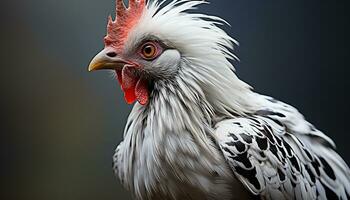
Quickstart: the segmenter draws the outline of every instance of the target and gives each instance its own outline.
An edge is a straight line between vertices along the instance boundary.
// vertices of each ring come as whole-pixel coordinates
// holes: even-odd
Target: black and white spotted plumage
[[[307,122],[304,119],[295,109],[287,105],[269,98],[271,106],[267,109],[258,111],[254,114],[247,117],[242,117],[221,121],[216,126],[215,135],[223,154],[237,178],[254,194],[266,199],[348,199],[350,190],[350,174],[347,166],[335,151],[332,143],[329,138],[324,135]],[[299,119],[294,122],[306,130],[297,130],[292,121],[287,122],[295,117]]]
[[[201,200],[205,199],[216,200],[251,199],[252,196],[257,198],[278,200],[289,199],[349,199],[350,187],[350,170],[342,159],[335,151],[335,145],[333,141],[307,121],[295,108],[266,96],[254,92],[250,86],[236,76],[234,67],[229,61],[236,58],[232,52],[235,41],[218,26],[226,22],[218,17],[199,13],[193,11],[197,6],[207,2],[200,0],[182,0],[160,1],[148,1],[140,17],[129,31],[120,54],[124,61],[121,76],[122,88],[132,92],[132,87],[122,87],[130,84],[129,75],[125,76],[124,69],[131,63],[137,63],[134,75],[140,76],[136,89],[142,79],[148,83],[147,104],[136,103],[129,116],[125,127],[123,140],[116,149],[113,159],[113,168],[116,175],[126,189],[130,191],[134,199],[147,200]],[[153,59],[146,59],[139,55],[140,45],[146,41],[163,45],[161,52]],[[116,61],[116,56],[103,55],[111,49],[102,50],[102,61],[110,60],[106,68]],[[119,17],[126,18],[123,13],[117,13],[117,22]],[[135,95],[146,97],[135,90]],[[143,2],[134,0],[131,4]]]

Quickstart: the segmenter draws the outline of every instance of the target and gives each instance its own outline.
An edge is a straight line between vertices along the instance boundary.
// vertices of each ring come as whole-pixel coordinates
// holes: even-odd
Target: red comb
[[[116,18],[114,21],[111,16],[108,17],[107,34],[105,38],[105,45],[114,47],[118,50],[122,49],[127,38],[129,32],[139,20],[146,5],[146,0],[129,0],[129,4],[128,9],[124,4],[123,0],[116,0]]]

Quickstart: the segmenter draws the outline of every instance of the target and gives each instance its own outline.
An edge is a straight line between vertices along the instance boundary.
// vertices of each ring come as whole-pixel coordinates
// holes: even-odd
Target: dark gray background
[[[2,142],[1,149],[2,168],[1,172],[8,187],[1,188],[14,199],[86,200],[91,199],[125,199],[129,197],[114,177],[111,167],[111,159],[115,147],[122,138],[121,134],[128,114],[131,107],[125,104],[118,85],[107,72],[87,73],[87,66],[91,58],[102,48],[108,14],[113,13],[114,0],[31,0],[1,2],[1,83]],[[347,130],[348,118],[348,86],[347,69],[348,37],[345,4],[341,1],[321,2],[317,0],[224,0],[216,1],[212,0],[211,4],[202,6],[199,11],[220,16],[228,21],[232,26],[224,28],[241,43],[236,52],[242,61],[235,64],[239,76],[253,86],[259,92],[273,96],[295,106],[317,127],[334,139],[338,146],[338,151],[349,164],[350,159],[348,143],[350,138]]]

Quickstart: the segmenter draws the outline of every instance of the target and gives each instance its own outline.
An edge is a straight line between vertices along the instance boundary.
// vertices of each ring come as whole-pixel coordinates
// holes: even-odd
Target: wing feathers
[[[265,116],[258,116],[256,115],[249,118],[239,118],[223,121],[217,124],[215,132],[216,137],[223,154],[236,176],[253,194],[262,196],[266,199],[288,199],[292,198],[299,199],[346,199],[349,183],[349,171],[343,160],[331,149],[322,145],[322,156],[316,153],[317,149],[311,145],[304,139],[295,134],[289,133],[287,128],[281,122],[276,124],[276,120]],[[271,112],[268,114],[277,115],[277,113]]]

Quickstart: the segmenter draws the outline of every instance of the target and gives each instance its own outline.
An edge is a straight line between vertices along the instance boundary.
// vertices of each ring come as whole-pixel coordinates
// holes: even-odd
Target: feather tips
[[[330,199],[339,198],[346,199],[346,193],[349,189],[349,172],[345,162],[337,166],[332,163],[338,163],[343,160],[330,149],[326,150],[326,147],[318,145],[311,146],[308,141],[296,133],[294,134],[288,133],[284,126],[280,125],[270,118],[274,113],[270,112],[270,116],[268,115],[262,116],[254,115],[249,118],[239,118],[223,121],[218,124],[215,133],[224,156],[236,175],[247,187],[254,194],[263,196],[267,199],[275,199],[282,196],[286,199],[294,198],[297,199],[309,199],[326,198]],[[251,138],[251,142],[247,143],[245,138]],[[337,158],[330,162],[332,156]],[[317,152],[321,150],[324,153]],[[244,145],[244,147],[236,147]]]

